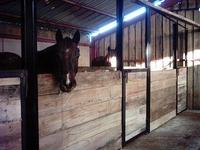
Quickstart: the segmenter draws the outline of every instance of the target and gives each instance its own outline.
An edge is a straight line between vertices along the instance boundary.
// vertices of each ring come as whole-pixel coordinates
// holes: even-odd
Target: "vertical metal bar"
[[[122,108],[122,115],[121,113],[122,117],[121,115],[122,121],[121,119],[122,123],[122,146],[123,148],[126,144],[126,86],[127,72],[123,71],[122,72],[122,101],[121,108],[122,106],[121,110]]]
[[[22,27],[22,50],[23,68],[28,71],[27,72],[28,76],[27,77],[27,87],[28,85],[27,93],[27,97],[25,98],[24,105],[24,112],[22,118],[22,122],[23,130],[22,128],[23,135],[22,140],[23,145],[22,146],[23,150],[38,150],[39,148],[38,124],[38,94],[37,81],[36,60],[37,51],[36,20],[36,0],[23,0],[21,1],[22,7],[22,20],[23,18]]]
[[[188,61],[187,57],[188,51],[188,29],[186,29],[185,32],[185,67],[189,66],[188,65]]]
[[[194,83],[195,85],[195,68],[194,64],[195,66],[194,54],[195,44],[194,40],[195,36],[194,33],[195,35],[194,27],[193,25],[192,30],[192,77],[193,75],[192,80],[192,108],[193,110],[195,106],[194,105],[195,100],[194,99],[195,91],[194,93],[195,88]],[[194,14],[195,16],[194,11],[193,9],[192,14],[193,17],[192,20],[194,20]]]
[[[173,25],[173,68],[176,69],[176,115],[178,112],[178,76],[177,61],[177,53],[178,43],[177,45],[178,41],[178,25],[179,24],[175,23]]]
[[[185,66],[187,70],[186,71],[186,109],[188,109],[188,98],[189,100],[188,95],[188,29],[185,29]]]
[[[145,66],[147,69],[147,79],[146,83],[147,81],[146,96],[147,96],[146,99],[146,130],[149,134],[150,130],[150,111],[151,95],[151,63],[150,65],[151,61],[151,12],[150,8],[146,8],[145,26],[146,33],[145,34],[145,50],[146,48],[145,53],[146,53],[145,58]]]
[[[173,68],[176,69],[177,67],[177,51],[178,43],[177,45],[178,39],[178,26],[175,22],[175,24],[173,24]]]
[[[123,37],[123,0],[117,0],[116,12],[117,16],[117,26],[116,37],[116,41],[117,59],[117,70],[123,71],[122,72],[122,92],[121,109],[122,111],[121,116],[122,138],[122,147],[124,147],[126,142],[125,135],[125,122],[126,116],[125,118],[126,109],[126,105],[125,107],[126,101],[126,74],[123,70]]]
[[[117,13],[117,27],[116,38],[116,42],[117,58],[117,70],[122,70],[123,68],[123,0],[117,0],[117,7],[116,11],[117,9],[116,15]]]

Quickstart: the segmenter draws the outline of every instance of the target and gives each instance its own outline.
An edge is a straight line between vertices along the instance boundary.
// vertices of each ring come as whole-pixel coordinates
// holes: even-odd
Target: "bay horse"
[[[63,38],[62,32],[59,29],[56,33],[56,44],[53,45],[41,51],[37,52],[37,72],[40,73],[52,73],[55,78],[55,79],[59,84],[60,90],[64,92],[70,92],[75,86],[76,88],[76,82],[75,77],[78,70],[78,59],[80,54],[79,53],[78,43],[80,42],[80,32],[77,30],[74,35],[73,38],[67,37]],[[0,55],[0,70],[6,70],[21,69],[22,67],[22,62],[20,56],[17,55],[12,53],[6,52],[1,52]],[[69,79],[70,83],[68,85],[67,82],[67,74],[69,74]]]
[[[107,55],[105,56],[99,56],[93,59],[92,62],[92,66],[98,67],[103,66],[109,66],[110,68],[111,65],[110,58],[115,57],[116,57],[116,50],[115,49],[111,49],[109,45]]]

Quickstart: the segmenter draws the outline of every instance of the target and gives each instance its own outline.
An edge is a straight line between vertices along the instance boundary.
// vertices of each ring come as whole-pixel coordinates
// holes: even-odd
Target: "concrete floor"
[[[128,146],[122,150],[200,150],[200,111],[187,111],[182,113],[159,128],[147,135],[143,135],[127,145]]]

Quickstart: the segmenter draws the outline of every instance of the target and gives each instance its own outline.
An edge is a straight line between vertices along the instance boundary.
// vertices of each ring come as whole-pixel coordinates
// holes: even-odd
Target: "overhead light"
[[[90,43],[92,39],[92,38],[97,36],[110,30],[116,27],[117,26],[117,22],[115,21],[113,21],[108,24],[100,28],[95,32],[94,32],[89,35]],[[144,7],[142,7],[136,10],[131,12],[124,16],[123,22],[127,22],[145,13],[146,12],[146,8]],[[161,5],[165,0],[156,0],[155,2],[154,0],[154,5],[157,6]]]
[[[157,6],[161,5],[165,0],[156,0],[155,2],[154,0],[154,5]]]
[[[123,21],[126,22],[133,19],[134,18],[135,18],[145,13],[146,12],[146,8],[145,7],[141,7],[143,8],[137,9],[137,10],[130,13],[124,16],[124,17]]]

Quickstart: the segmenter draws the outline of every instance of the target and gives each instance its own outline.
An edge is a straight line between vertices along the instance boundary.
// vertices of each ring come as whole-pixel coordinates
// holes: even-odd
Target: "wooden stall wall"
[[[181,69],[177,69],[177,113],[179,113],[185,110],[186,110],[187,106],[187,68],[179,68]]]
[[[200,101],[198,91],[200,91],[198,86],[194,83],[199,83],[198,72],[198,66],[196,66],[200,64],[200,30],[184,23],[178,21],[179,25],[178,30],[178,43],[177,54],[178,68],[186,67],[188,66],[187,77],[187,103],[188,109],[200,109]],[[173,51],[172,44],[173,46],[172,35],[172,26],[174,21],[168,19],[158,14],[154,14],[151,19],[152,23],[151,30],[152,28],[151,38],[152,50],[152,54],[151,69],[154,70],[172,69],[173,65]],[[139,67],[145,66],[144,65],[143,59],[144,55],[144,35],[145,31],[144,24],[144,20],[141,20],[124,28],[124,65]],[[184,0],[169,8],[168,9],[178,14],[186,17],[200,23],[200,17],[198,9],[199,7],[199,0]],[[112,33],[112,38],[106,45],[110,44],[112,48],[115,48],[115,33]],[[106,38],[111,36],[111,34],[94,39],[96,44],[102,39]],[[185,32],[186,27],[188,30],[188,41],[186,45]],[[100,50],[106,51],[105,50],[107,46],[103,49],[99,49],[97,44],[95,47],[95,51],[99,52]],[[187,56],[185,55],[187,50]],[[98,54],[95,56],[99,56],[99,53]]]
[[[188,63],[188,73],[187,71],[188,79],[188,99],[187,103],[188,109],[191,109],[200,110],[200,98],[199,94],[200,88],[199,84],[200,80],[199,75],[199,70],[200,60],[199,62],[200,56],[200,34],[200,30],[191,26],[187,25],[188,30],[189,28],[188,35],[188,53],[187,57]],[[187,17],[199,23],[200,23],[200,15],[198,9],[193,9],[195,10],[189,10],[185,11],[186,17]],[[197,0],[189,0],[188,3],[187,8],[199,8],[199,1]]]
[[[21,144],[21,109],[20,90],[20,79],[18,78],[0,78],[0,149],[3,150],[21,150],[22,145]]]
[[[172,53],[171,46],[172,42],[170,40],[171,36],[170,27],[171,29],[171,24],[169,20],[165,18],[158,14],[152,16],[152,69],[156,70],[157,69],[161,69],[165,68],[167,69],[172,67],[172,62],[171,57]],[[134,24],[127,26],[124,28],[123,39],[123,52],[124,64],[125,66],[144,67],[145,53],[145,22],[146,21],[142,20]],[[92,59],[95,57],[101,56],[105,56],[107,53],[107,49],[109,45],[113,49],[115,49],[115,41],[116,43],[115,36],[115,32],[104,37],[102,37],[95,39],[94,44],[95,42],[93,49],[95,54]],[[111,39],[112,40],[107,40],[107,39]]]
[[[138,73],[128,73],[128,77],[126,85],[126,141],[145,131],[146,129],[146,73],[144,72],[140,72],[142,73],[136,72]]]
[[[163,71],[158,71],[152,72],[151,81],[151,115],[150,119],[151,123],[150,126],[150,130],[154,130],[155,129],[161,125],[165,123],[169,120],[176,116],[176,70],[167,70]]]
[[[39,83],[39,126],[40,146],[40,150],[76,150],[85,149],[89,150],[98,149],[111,146],[112,149],[117,149],[121,147],[121,85],[120,72],[115,72],[103,71],[99,71],[91,72],[79,72],[77,76],[77,86],[72,92],[68,93],[59,93],[59,88],[54,82],[51,75],[38,75]]]

